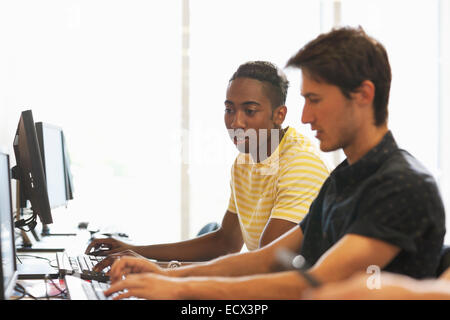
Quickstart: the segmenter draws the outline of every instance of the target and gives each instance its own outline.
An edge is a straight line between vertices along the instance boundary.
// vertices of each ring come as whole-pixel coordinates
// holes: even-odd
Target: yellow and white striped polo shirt
[[[291,127],[286,132],[277,148],[270,157],[259,163],[255,163],[249,154],[240,153],[233,164],[231,172],[231,194],[228,211],[238,214],[240,225],[244,240],[248,250],[258,249],[261,235],[270,218],[284,219],[298,224],[306,215],[312,202],[316,197],[323,183],[329,174],[329,169],[321,158],[317,149],[308,138],[302,135]]]

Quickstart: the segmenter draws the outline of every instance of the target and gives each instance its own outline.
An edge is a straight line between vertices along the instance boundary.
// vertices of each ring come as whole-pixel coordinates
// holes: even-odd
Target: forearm
[[[233,277],[250,275],[255,274],[262,274],[272,271],[273,263],[273,255],[267,252],[262,252],[260,250],[250,252],[230,254],[198,265],[190,265],[170,270],[167,272],[171,276],[177,277],[200,276],[222,276]]]
[[[140,246],[133,246],[132,250],[141,255],[148,258],[155,259],[159,261],[168,261],[172,260],[185,261],[204,261],[216,258],[234,251],[233,249],[228,247],[226,243],[220,239],[220,234],[211,233],[200,237],[189,240],[174,243]]]
[[[382,284],[381,290],[379,290],[381,296],[385,299],[419,300],[440,300],[444,299],[446,300],[450,299],[450,281],[446,280],[419,280],[408,278],[404,279],[383,281]]]
[[[174,269],[169,271],[169,275],[178,277],[195,276],[229,276],[233,277],[267,273],[277,271],[278,264],[276,260],[276,253],[280,248],[284,248],[294,252],[298,252],[303,236],[300,227],[295,227],[272,243],[262,248],[249,252],[237,254],[232,254],[215,259],[200,265],[188,266]]]
[[[283,272],[249,276],[228,278],[224,277],[200,278],[188,278],[180,279],[178,295],[179,293],[179,299],[220,299],[227,300],[238,299],[242,300],[247,299],[256,299],[260,300],[267,299],[300,299],[303,292],[308,286],[302,278],[295,272],[290,271],[288,272]]]

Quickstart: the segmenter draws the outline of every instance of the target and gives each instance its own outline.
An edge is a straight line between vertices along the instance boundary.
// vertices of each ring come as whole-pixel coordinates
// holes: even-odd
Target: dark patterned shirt
[[[434,178],[414,157],[404,150],[399,149],[390,130],[378,145],[371,150],[352,166],[345,160],[332,172],[322,187],[317,197],[312,203],[308,214],[300,224],[304,237],[301,252],[310,267],[332,246],[347,234],[355,234],[377,239],[401,248],[401,252],[382,270],[408,275],[415,278],[435,277],[445,233],[445,216],[443,204]]]

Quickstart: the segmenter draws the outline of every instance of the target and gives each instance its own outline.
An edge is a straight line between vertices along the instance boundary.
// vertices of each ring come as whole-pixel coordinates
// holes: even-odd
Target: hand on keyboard
[[[70,275],[74,274],[78,274],[81,278],[86,280],[109,281],[109,276],[102,272],[97,272],[93,270],[93,266],[104,258],[85,255],[81,255],[71,256],[64,252],[62,253],[57,253],[56,256],[59,272],[63,275],[69,274]]]
[[[114,283],[124,278],[122,277],[134,273],[154,273],[162,275],[167,275],[170,269],[166,269],[159,266],[155,263],[144,258],[132,257],[128,256],[124,256],[114,262],[108,274],[109,274],[111,282]]]
[[[123,280],[111,284],[111,286],[103,294],[108,298],[112,297],[113,300],[124,299],[134,297],[144,299],[162,299],[166,300],[187,298],[180,296],[180,288],[187,282],[180,282],[179,278],[163,277],[159,275],[148,273],[143,273],[139,274],[130,275]]]
[[[126,256],[130,256],[142,259],[146,258],[138,254],[131,250],[125,250],[125,251],[108,255],[108,256],[103,259],[93,267],[93,270],[99,272],[106,268],[110,267],[116,260],[122,257]]]
[[[93,239],[89,244],[85,251],[85,254],[102,256],[106,256],[112,254],[122,252],[126,250],[132,250],[133,246],[126,243],[118,240],[114,238],[99,238],[97,239]]]

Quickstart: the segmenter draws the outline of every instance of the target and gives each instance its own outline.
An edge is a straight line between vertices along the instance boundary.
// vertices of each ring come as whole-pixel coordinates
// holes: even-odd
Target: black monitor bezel
[[[35,124],[31,110],[26,110],[21,113],[14,140],[13,146],[16,159],[15,176],[20,182],[20,196],[25,198],[30,201],[33,214],[38,214],[40,221],[44,224],[51,224],[53,221],[48,195],[42,159],[36,132]],[[32,172],[31,176],[24,171],[24,165]],[[25,151],[29,155],[23,155]],[[22,137],[25,133],[25,139]],[[21,207],[23,202],[21,198]]]

